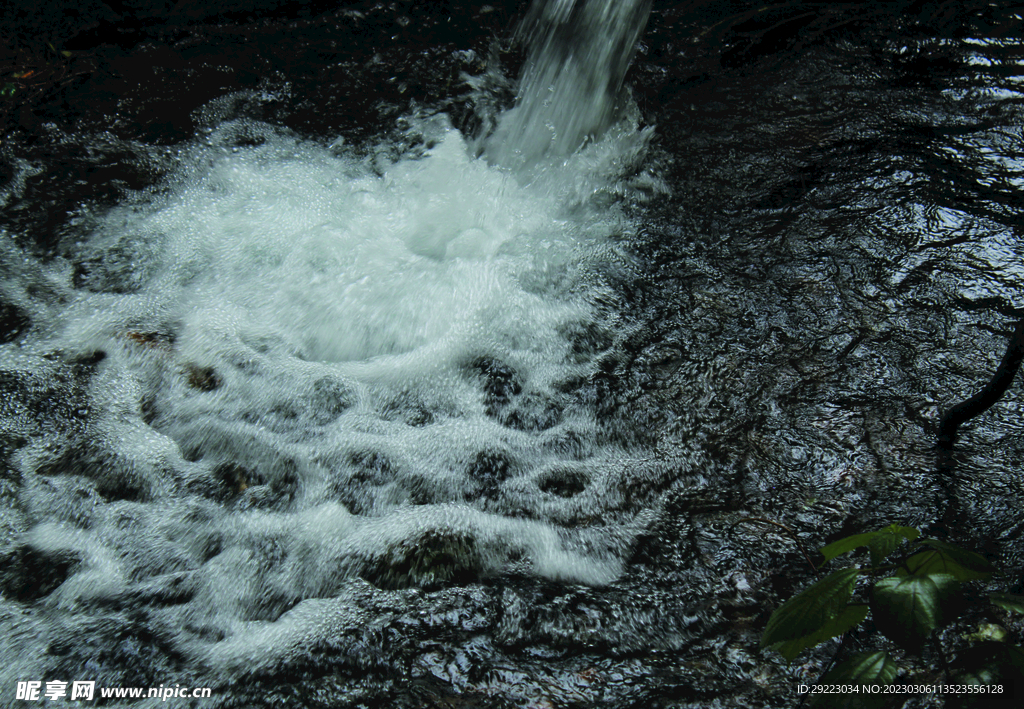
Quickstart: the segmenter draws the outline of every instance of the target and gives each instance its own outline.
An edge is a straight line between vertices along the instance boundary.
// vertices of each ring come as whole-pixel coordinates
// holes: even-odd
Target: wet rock
[[[502,416],[502,421],[505,425],[518,430],[532,432],[544,431],[557,425],[561,420],[563,411],[560,406],[549,398],[539,393],[531,393],[519,397],[511,411]]]
[[[72,282],[75,287],[95,292],[104,292],[124,294],[137,292],[143,285],[144,275],[136,271],[137,254],[111,252],[113,253],[99,257],[82,259],[75,264],[72,276]]]
[[[438,410],[437,406],[432,406],[421,401],[399,400],[389,402],[382,406],[380,416],[387,421],[401,421],[412,427],[420,427],[430,425],[446,415],[458,415],[454,410]]]
[[[252,486],[257,483],[257,479],[251,470],[239,464],[232,462],[225,462],[218,465],[213,471],[213,477],[222,485],[227,496],[232,497],[244,493]]]
[[[124,336],[132,342],[145,347],[161,351],[169,352],[173,350],[176,339],[175,335],[169,333],[150,331],[146,332],[140,331],[127,331]]]
[[[468,534],[439,530],[433,530],[394,544],[382,555],[368,562],[363,571],[363,575],[371,584],[384,589],[398,589],[414,586],[429,590],[451,585],[465,585],[476,579],[480,563],[474,540]]]
[[[93,599],[95,605],[112,610],[130,610],[142,606],[162,608],[184,604],[192,599],[200,585],[194,573],[189,571],[170,573],[129,586],[116,595]],[[64,642],[65,650],[74,644]]]
[[[68,448],[57,457],[42,461],[36,469],[37,474],[44,477],[69,476],[80,476],[91,480],[99,494],[107,500],[143,501],[149,499],[151,492],[151,480],[147,477],[146,472],[123,464],[119,457],[101,448],[85,443],[79,443]]]
[[[0,559],[0,587],[7,596],[12,597],[23,603],[30,603],[48,595],[67,580],[81,565],[82,558],[80,554],[69,550],[52,551],[48,550],[39,550],[27,545],[20,545],[5,552]]]
[[[21,369],[8,371],[0,370],[0,395],[8,406],[0,409],[0,415],[8,420],[0,436],[9,435],[20,430],[25,436],[43,426],[52,426],[52,421],[59,421],[65,427],[74,430],[82,430],[89,415],[89,398],[87,390],[89,367],[79,368],[68,364],[61,352],[42,358],[32,372]]]
[[[389,458],[382,453],[370,450],[371,451],[356,451],[349,454],[348,463],[356,469],[351,477],[354,482],[362,484],[382,485],[394,480],[396,473],[395,467]]]
[[[239,510],[259,509],[268,510],[272,510],[280,507],[283,503],[282,496],[268,485],[254,485],[246,489],[237,499],[236,504]]]
[[[87,616],[60,618],[51,624],[50,634],[60,655],[58,660],[52,664],[53,671],[63,676],[96,678],[97,686],[128,686],[134,681],[157,687],[173,672],[175,653],[172,638],[145,614],[129,612],[124,614],[114,613],[103,613]],[[64,638],[77,637],[78,643],[63,643]]]
[[[340,382],[325,377],[314,382],[314,392],[310,399],[309,415],[317,425],[326,425],[334,421],[354,404],[354,395],[347,387]]]
[[[505,454],[499,451],[489,451],[485,450],[478,454],[467,470],[467,476],[477,483],[477,488],[472,497],[492,497],[497,493],[501,483],[513,474],[514,468],[514,462]]]
[[[587,322],[574,322],[559,329],[560,333],[570,342],[572,361],[580,363],[590,361],[597,355],[611,348],[614,342],[613,332],[595,322],[585,321]]]
[[[585,490],[589,481],[589,476],[582,470],[559,467],[544,474],[538,482],[538,486],[544,492],[566,498],[571,498]]]
[[[195,389],[205,392],[213,391],[221,386],[222,380],[213,367],[205,367],[189,363],[185,367],[188,385]]]
[[[416,505],[421,505],[446,502],[450,496],[450,492],[445,485],[429,474],[417,473],[411,473],[402,476],[398,481],[398,486],[407,496],[409,503]]]
[[[484,401],[488,415],[496,415],[512,398],[522,392],[522,382],[520,376],[513,368],[498,360],[490,358],[479,358],[468,364],[468,369],[479,377],[485,397]]]
[[[504,589],[502,597],[503,612],[494,633],[495,642],[501,646],[512,648],[532,647],[557,657],[582,652],[593,652],[608,657],[626,656],[635,651],[677,651],[706,635],[713,627],[714,621],[705,608],[680,594],[665,590],[646,588],[640,593],[626,585],[615,587],[597,596],[582,590],[560,588],[540,583],[529,582]]]
[[[107,355],[105,351],[101,350],[93,350],[76,354],[68,358],[69,363],[76,375],[80,376],[92,374],[97,365],[105,359]]]
[[[26,312],[17,306],[4,300],[0,300],[0,344],[11,342],[15,340],[19,335],[31,326],[31,320]]]

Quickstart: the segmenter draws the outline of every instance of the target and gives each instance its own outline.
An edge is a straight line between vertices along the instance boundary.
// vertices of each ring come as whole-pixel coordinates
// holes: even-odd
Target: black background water
[[[4,465],[4,620],[19,643],[47,634],[54,671],[83,673],[99,663],[126,685],[211,684],[222,705],[266,705],[527,706],[792,706],[796,682],[815,678],[833,651],[825,648],[790,668],[756,644],[770,609],[811,578],[790,538],[737,520],[755,515],[789,524],[807,547],[893,521],[930,526],[955,505],[954,539],[988,553],[1008,572],[1000,587],[1021,592],[1020,388],[964,431],[953,474],[937,477],[933,446],[940,409],[971,394],[995,367],[1021,303],[1021,20],[1013,8],[985,3],[895,3],[842,6],[806,2],[755,6],[745,3],[656,3],[627,82],[646,122],[657,127],[651,161],[673,192],[635,209],[644,229],[629,245],[646,275],[621,287],[637,326],[630,340],[591,385],[606,440],[657,453],[624,493],[663,505],[657,520],[638,541],[622,579],[600,590],[509,576],[422,593],[412,589],[385,596],[349,588],[340,599],[364,613],[353,628],[259,670],[226,676],[176,658],[151,620],[176,599],[166,588],[67,621],[46,611],[45,598],[67,577],[69,565],[25,546],[18,473]],[[0,212],[3,226],[21,252],[40,264],[57,253],[76,226],[68,217],[84,203],[102,209],[157,178],[118,141],[171,146],[194,136],[196,108],[239,89],[272,89],[276,100],[228,108],[316,137],[343,134],[355,144],[375,145],[414,104],[448,112],[465,133],[478,127],[461,75],[481,71],[494,37],[505,38],[524,9],[517,4],[401,3],[234,5],[98,3],[74,17],[41,3],[5,24],[14,61],[68,65],[49,85],[5,102],[3,177],[18,175],[19,159],[40,167]],[[74,420],[92,362],[58,362],[46,377],[4,372],[4,403],[25,425],[3,433],[5,459],[51,426]],[[4,300],[4,340],[14,342],[31,324],[31,315]],[[48,126],[77,134],[110,132],[110,141],[67,142]],[[506,76],[517,75],[520,50],[498,43]],[[44,38],[73,55],[47,57]],[[78,283],[89,288],[89,264],[78,264]],[[74,640],[59,640],[60,628],[74,628]]]

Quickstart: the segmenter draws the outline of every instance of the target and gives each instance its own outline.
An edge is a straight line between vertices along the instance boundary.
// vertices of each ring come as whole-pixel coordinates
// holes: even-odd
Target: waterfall
[[[515,105],[501,117],[497,130],[487,139],[485,153],[491,162],[513,168],[530,166],[547,156],[558,158],[572,154],[611,125],[620,110],[623,80],[650,12],[651,0],[535,0],[518,32],[530,46]]]

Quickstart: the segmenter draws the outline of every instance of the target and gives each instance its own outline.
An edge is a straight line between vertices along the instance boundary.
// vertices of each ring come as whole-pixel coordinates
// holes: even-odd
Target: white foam
[[[630,464],[621,451],[595,441],[595,413],[573,390],[595,371],[600,353],[623,336],[600,274],[609,262],[627,263],[617,246],[634,228],[615,203],[629,189],[621,177],[641,159],[648,135],[626,121],[578,154],[519,175],[472,156],[461,135],[439,118],[418,125],[429,150],[394,161],[309,142],[248,119],[223,123],[177,153],[166,181],[91,221],[95,228],[81,235],[75,260],[90,265],[83,288],[71,288],[72,268],[58,260],[42,278],[64,294],[27,341],[4,347],[4,364],[31,371],[55,366],[46,353],[107,353],[88,379],[89,465],[58,471],[54,462],[72,461],[84,440],[66,431],[23,448],[16,457],[35,530],[21,542],[46,553],[73,553],[80,563],[48,602],[66,610],[101,599],[186,587],[192,600],[155,613],[176,630],[181,652],[219,668],[242,666],[255,648],[314,644],[325,630],[362,621],[324,598],[343,597],[360,576],[387,588],[445,582],[449,573],[478,578],[511,572],[597,586],[616,580],[630,539],[640,530],[618,492]],[[88,513],[57,512],[48,476],[82,476],[104,496]],[[585,516],[588,529],[572,529]]]

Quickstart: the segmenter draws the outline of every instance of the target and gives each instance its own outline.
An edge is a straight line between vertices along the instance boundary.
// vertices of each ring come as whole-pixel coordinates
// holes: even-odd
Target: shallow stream
[[[28,102],[9,101],[0,164],[0,456],[0,691],[7,702],[19,680],[93,680],[102,687],[210,686],[212,697],[179,706],[428,707],[794,707],[797,684],[815,681],[837,650],[828,644],[790,665],[757,644],[770,610],[814,577],[785,523],[807,549],[895,521],[925,528],[990,555],[1006,573],[998,588],[1021,593],[1024,431],[1019,383],[989,413],[965,426],[950,470],[938,473],[934,445],[940,411],[975,392],[997,366],[1022,301],[1024,21],[1009,8],[912,3],[888,13],[809,2],[751,8],[741,3],[631,3],[558,1],[541,4],[363,3],[238,11],[188,8],[97,19],[68,40],[67,76]],[[854,648],[876,642],[869,630],[847,641]],[[933,696],[907,706],[942,706]]]

